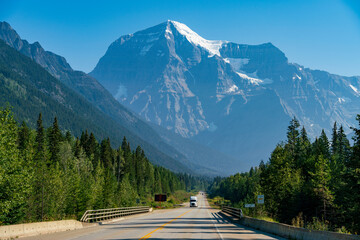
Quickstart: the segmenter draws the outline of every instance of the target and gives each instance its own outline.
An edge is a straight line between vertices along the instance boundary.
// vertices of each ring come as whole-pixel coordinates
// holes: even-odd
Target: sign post
[[[163,202],[167,201],[167,195],[165,194],[155,194],[155,200],[156,202],[160,202],[160,209],[161,207],[161,202]]]
[[[255,204],[245,204],[245,208],[254,208],[255,206]]]
[[[264,195],[259,195],[257,196],[258,204],[264,204]]]

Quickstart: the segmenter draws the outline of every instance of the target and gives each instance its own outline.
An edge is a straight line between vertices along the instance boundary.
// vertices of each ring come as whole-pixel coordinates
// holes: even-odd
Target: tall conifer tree
[[[62,140],[62,136],[61,132],[59,128],[57,117],[55,117],[54,120],[52,127],[50,131],[49,141],[50,159],[51,164],[55,164],[55,163],[59,162],[59,155],[60,147],[60,143]]]

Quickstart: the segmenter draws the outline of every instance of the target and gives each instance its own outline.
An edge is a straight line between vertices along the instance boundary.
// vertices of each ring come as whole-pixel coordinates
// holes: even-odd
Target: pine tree
[[[89,139],[89,135],[87,129],[84,133],[83,131],[80,138],[80,143],[81,147],[85,150],[86,153],[87,151],[87,144]]]
[[[323,217],[323,218],[326,222],[327,212],[327,208],[331,206],[332,206],[333,200],[334,198],[333,193],[330,188],[331,174],[331,172],[329,164],[329,160],[322,155],[319,155],[316,163],[315,164],[315,169],[311,172],[312,178],[312,183],[315,195],[319,198],[322,203]]]
[[[74,152],[74,156],[77,158],[81,157],[80,156],[81,146],[80,141],[77,137],[75,141]]]
[[[70,144],[72,144],[73,139],[71,134],[70,131],[66,131],[65,137],[65,141],[66,141]]]
[[[129,150],[128,148],[127,150],[128,145],[126,137],[124,136],[121,147],[123,150],[124,152],[125,150],[125,152]]]
[[[313,165],[311,161],[310,154],[311,156],[311,144],[306,131],[305,127],[303,127],[300,134],[300,139],[299,156],[299,160],[297,164],[298,167],[301,168],[302,173],[306,178],[309,177],[308,171],[311,169]]]
[[[319,154],[324,155],[322,156],[330,160],[330,144],[326,135],[325,131],[323,129],[321,133],[321,134],[318,140],[318,146]]]
[[[88,142],[88,149],[87,147],[88,151],[87,155],[89,158],[91,154],[96,154],[98,144],[95,137],[93,133],[91,132]]]
[[[87,144],[87,151],[89,152],[86,152],[87,157],[91,158],[92,160],[93,166],[96,166],[97,162],[100,160],[99,145],[93,133],[91,133]]]
[[[94,183],[91,188],[92,196],[91,194],[90,207],[91,205],[93,209],[98,209],[105,208],[104,204],[103,189],[105,180],[105,176],[104,169],[100,161],[99,161],[96,166],[95,170],[94,171]]]
[[[116,160],[116,173],[117,183],[120,184],[120,182],[123,177],[125,173],[125,169],[124,168],[125,162],[122,150],[120,146],[117,151]]]
[[[37,121],[36,140],[37,151],[36,152],[36,159],[39,161],[45,162],[45,139],[44,128],[42,124],[42,114],[40,113]]]
[[[335,121],[332,131],[332,139],[331,148],[332,154],[337,154],[338,152],[339,145],[338,136],[337,128],[337,124]]]
[[[24,121],[23,121],[20,127],[18,135],[18,147],[21,153],[23,153],[27,148],[29,144],[30,140],[30,131],[28,127]]]
[[[128,179],[133,185],[135,182],[135,178],[134,180],[135,172],[134,159],[133,155],[131,151],[130,145],[127,141],[126,137],[124,137],[121,148],[123,150],[124,162],[124,171],[129,174]]]
[[[35,193],[35,197],[34,202],[35,206],[36,218],[42,221],[44,220],[45,196],[45,186],[47,181],[46,174],[47,169],[46,164],[47,159],[46,158],[45,137],[44,128],[42,124],[42,114],[40,113],[37,121],[36,140],[35,163],[36,173],[35,171],[36,176],[34,189]]]
[[[101,155],[100,157],[104,167],[107,171],[108,168],[109,170],[112,169],[112,161],[113,163],[112,151],[110,143],[110,139],[108,138],[106,139],[104,139],[101,143]]]
[[[292,159],[291,160],[295,165],[298,161],[299,153],[299,149],[300,135],[298,129],[301,126],[295,116],[290,122],[287,133],[287,139],[286,150],[287,148],[289,152]]]
[[[338,136],[339,148],[338,147],[339,160],[343,163],[347,162],[350,157],[351,151],[350,143],[343,129],[343,126],[341,125],[338,132]]]
[[[146,189],[146,193],[151,195],[154,194],[154,168],[151,163],[147,160],[146,163],[146,170],[145,179]],[[185,186],[182,188],[180,188],[185,190]]]
[[[155,171],[153,172],[155,172],[154,177],[155,175],[155,180],[154,193],[162,193],[162,185],[161,176],[159,170],[159,168],[157,167],[155,167]]]
[[[50,159],[51,164],[55,164],[55,163],[59,162],[59,155],[60,147],[60,143],[62,140],[62,135],[60,130],[58,124],[57,118],[55,116],[54,121],[52,127],[50,131],[49,141]]]

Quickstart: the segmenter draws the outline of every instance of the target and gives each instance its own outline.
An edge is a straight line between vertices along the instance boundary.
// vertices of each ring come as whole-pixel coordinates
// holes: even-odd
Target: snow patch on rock
[[[234,71],[239,72],[242,68],[244,65],[248,64],[249,60],[248,58],[224,58],[223,60],[227,63],[229,63],[232,67]]]
[[[227,91],[227,93],[234,93],[235,92],[239,89],[235,84],[231,86]]]
[[[219,51],[223,44],[228,42],[227,41],[215,40],[207,40],[198,35],[196,32],[192,31],[189,27],[182,23],[174,21],[169,21],[172,23],[179,33],[186,37],[188,41],[197,46],[199,46],[205,49],[210,53],[208,57],[212,57],[212,56],[216,55],[220,57],[220,53]]]
[[[338,98],[338,102],[341,103],[345,103],[346,102],[344,98]]]
[[[297,79],[296,78],[300,80],[302,79],[298,74],[294,74],[296,75],[292,77],[293,80]]]
[[[257,78],[249,77],[247,74],[236,72],[240,77],[249,81],[250,83],[255,85],[259,85],[263,83],[263,81]]]
[[[349,85],[350,87],[355,93],[360,94],[359,90],[351,84]]]
[[[233,97],[231,97],[230,101],[226,108],[226,115],[229,115],[230,113],[231,107],[235,100],[235,98]]]

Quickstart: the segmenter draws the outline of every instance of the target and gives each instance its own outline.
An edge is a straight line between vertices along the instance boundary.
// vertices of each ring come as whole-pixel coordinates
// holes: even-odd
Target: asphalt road
[[[229,222],[218,214],[219,210],[210,208],[204,195],[198,195],[198,207],[194,208],[186,207],[169,210],[157,210],[153,213],[134,216],[118,222],[104,224],[100,226],[39,236],[23,238],[21,239],[36,240],[61,240],[65,239],[88,240],[98,240],[102,239],[111,240],[124,239],[128,240],[147,239],[166,239],[170,240],[175,239],[254,239],[262,240],[273,239],[283,239],[239,225]]]

